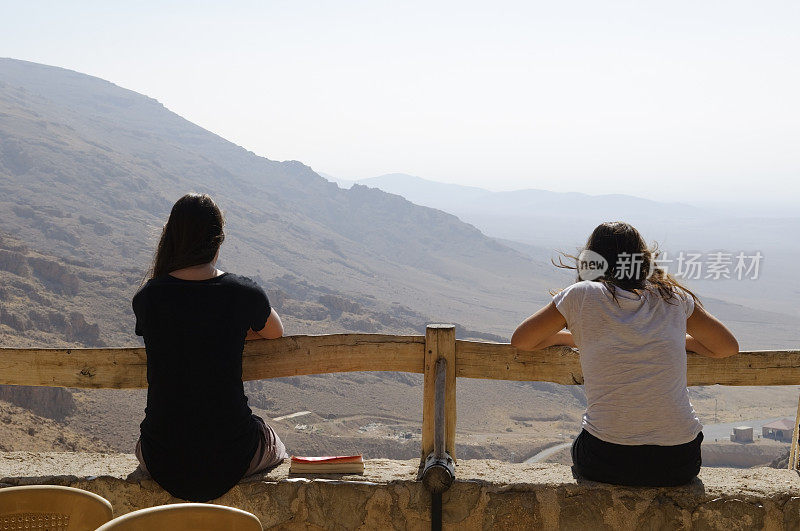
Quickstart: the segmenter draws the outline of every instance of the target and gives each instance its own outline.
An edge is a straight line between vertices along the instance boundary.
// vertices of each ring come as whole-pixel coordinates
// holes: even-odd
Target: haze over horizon
[[[453,192],[471,191],[477,193],[482,191],[494,194],[514,193],[535,191],[550,192],[562,197],[577,194],[582,197],[600,198],[617,196],[633,199],[643,199],[663,205],[673,205],[681,210],[686,206],[705,208],[711,213],[735,217],[800,218],[795,202],[781,198],[774,198],[767,200],[754,200],[747,198],[733,200],[717,199],[713,197],[687,197],[671,199],[662,197],[650,198],[624,193],[592,193],[581,190],[557,191],[550,189],[530,187],[511,189],[499,189],[488,184],[466,185],[437,181],[418,176],[395,172],[378,175],[362,179],[347,179],[332,175],[323,171],[316,170],[319,175],[343,188],[349,188],[355,184],[378,188],[391,193],[396,193],[417,204],[428,206],[432,205],[388,188],[384,185],[387,178],[405,181],[406,186],[414,184],[423,187],[431,185],[435,188],[439,185],[452,188]],[[619,215],[624,218],[624,214]]]
[[[502,190],[529,188],[597,194],[620,193],[664,201],[771,202],[786,209],[800,198],[800,162],[795,151],[800,139],[800,65],[796,60],[800,6],[790,1],[756,5],[746,2],[655,5],[581,2],[576,5],[512,2],[488,7],[464,3],[402,4],[344,2],[311,8],[298,4],[239,2],[232,4],[178,2],[166,7],[149,2],[128,7],[88,1],[69,5],[30,3],[5,6],[0,26],[0,55],[86,72],[155,98],[180,115],[269,159],[301,161],[315,169],[346,179],[361,179],[397,171],[437,181]]]

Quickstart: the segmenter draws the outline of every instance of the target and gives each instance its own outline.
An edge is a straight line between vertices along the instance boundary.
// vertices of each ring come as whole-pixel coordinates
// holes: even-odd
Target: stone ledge
[[[519,464],[480,460],[463,460],[458,463],[456,484],[443,497],[443,520],[446,528],[473,529],[501,528],[618,529],[800,529],[800,479],[797,472],[765,468],[747,469],[704,468],[697,480],[681,488],[624,488],[575,479],[568,466],[553,464]],[[429,529],[430,496],[416,479],[418,461],[368,460],[364,476],[322,476],[313,479],[288,476],[288,464],[284,464],[266,474],[248,478],[215,502],[248,510],[258,516],[266,528],[298,529],[359,528]],[[136,459],[128,454],[50,453],[0,452],[0,485],[49,484],[69,485],[95,492],[110,500],[117,515],[148,506],[177,502],[155,483],[135,473]]]

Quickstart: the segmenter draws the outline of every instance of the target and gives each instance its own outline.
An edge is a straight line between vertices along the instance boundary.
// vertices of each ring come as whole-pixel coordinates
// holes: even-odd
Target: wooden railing
[[[436,361],[441,357],[447,360],[445,404],[447,452],[455,459],[456,399],[456,377],[527,381],[544,381],[562,384],[583,384],[578,352],[568,347],[554,347],[532,352],[519,351],[508,344],[456,340],[453,325],[429,325],[424,336],[408,336],[365,334],[343,334],[308,336],[291,336],[273,340],[248,341],[243,356],[243,381],[301,375],[361,371],[392,371],[424,374],[422,444],[423,459],[433,450],[434,422],[434,374]],[[0,353],[0,384],[88,388],[147,388],[145,348],[52,349],[27,349],[1,348]],[[726,359],[712,359],[692,354],[688,355],[687,379],[690,386],[713,385],[751,386],[800,385],[800,350],[772,350],[768,351],[745,351]]]

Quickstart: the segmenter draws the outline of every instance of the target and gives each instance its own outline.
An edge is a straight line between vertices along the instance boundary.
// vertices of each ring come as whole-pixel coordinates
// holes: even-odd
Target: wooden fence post
[[[446,423],[445,440],[445,449],[455,462],[456,393],[455,326],[450,324],[432,324],[427,326],[425,340],[424,385],[421,460],[423,464],[428,455],[434,450],[435,390],[436,362],[440,357],[447,360],[445,402],[445,419]]]
[[[798,440],[800,433],[800,400],[799,398],[798,405],[790,449],[790,454],[788,468],[794,470],[800,468],[798,461],[800,461],[800,446]]]

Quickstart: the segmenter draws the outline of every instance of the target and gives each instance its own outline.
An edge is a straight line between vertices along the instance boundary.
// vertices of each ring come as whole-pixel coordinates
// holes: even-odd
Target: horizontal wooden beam
[[[246,343],[243,359],[243,380],[253,380],[300,375],[360,371],[388,371],[424,373],[425,336],[404,336],[369,334],[336,334],[315,336],[291,336],[273,340],[250,341]],[[146,388],[146,354],[144,348],[52,349],[29,349],[1,348],[0,353],[0,384],[92,388]],[[456,344],[456,377],[529,381],[545,381],[569,385],[583,383],[578,352],[566,347],[556,347],[530,352],[517,351],[512,345],[458,340]],[[718,384],[740,386],[800,385],[800,350],[780,350],[776,351],[747,351],[730,358],[712,359],[690,354],[688,360],[688,385],[693,386]]]
[[[114,388],[118,389],[147,387],[146,372],[146,354],[144,348],[51,349],[22,349],[2,348],[0,352],[0,384],[63,387],[92,388]]]
[[[456,377],[527,381],[545,381],[568,385],[584,383],[578,353],[567,347],[551,347],[547,349],[535,351],[519,351],[509,344],[480,342],[456,340]]]
[[[689,354],[687,366],[688,386],[711,385],[754,386],[800,385],[800,350],[779,350],[777,351],[744,351],[732,357],[721,359],[706,358],[693,353]]]
[[[273,340],[246,341],[243,357],[243,380],[257,380],[270,378],[312,374],[361,371],[391,371],[424,373],[424,337],[368,334],[338,334],[314,336],[291,336]],[[49,349],[23,349],[1,348],[0,353],[0,384],[89,388],[147,388],[145,348]]]
[[[537,351],[519,351],[509,344],[491,343],[456,340],[456,377],[499,379],[525,381],[545,381],[567,385],[583,385],[583,379],[578,352],[568,347],[552,347]],[[687,362],[687,378],[689,386],[715,385],[750,386],[800,385],[800,350],[779,350],[775,351],[744,351],[735,356],[722,359],[709,358],[690,353]]]
[[[247,342],[243,357],[243,380],[253,380],[300,375],[362,371],[388,371],[418,373],[424,373],[424,336],[404,336],[369,334],[337,334],[313,336],[291,336],[275,340],[261,340]]]

